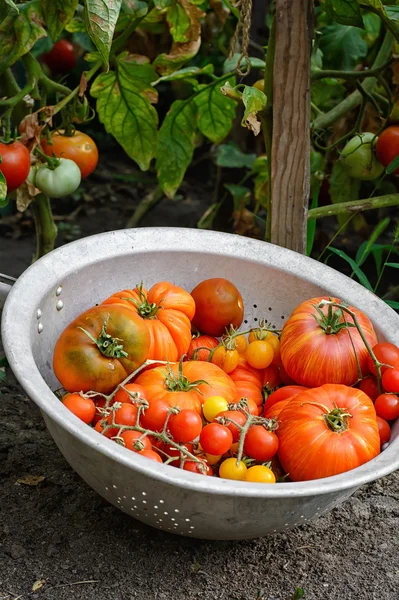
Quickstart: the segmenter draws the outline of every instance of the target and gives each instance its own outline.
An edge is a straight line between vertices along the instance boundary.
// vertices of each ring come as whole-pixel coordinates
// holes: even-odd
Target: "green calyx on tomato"
[[[384,170],[384,166],[380,163],[375,154],[375,148],[378,138],[374,133],[368,132],[355,135],[352,139],[348,141],[341,153],[340,160],[345,166],[350,176],[355,179],[366,180],[373,180],[379,177]]]
[[[68,195],[76,191],[80,184],[81,180],[81,176],[80,169],[73,160],[61,158],[57,159],[45,157],[49,159],[46,164],[41,164],[35,168],[30,177],[31,183],[43,193],[49,197],[60,198]]]
[[[328,305],[328,310],[327,314],[324,314],[320,307],[314,304],[314,308],[318,311],[319,317],[313,315],[315,319],[318,324],[323,330],[327,335],[340,333],[339,332],[343,329],[350,327],[355,327],[354,323],[348,323],[344,317],[343,322],[344,313],[338,308],[334,308],[330,305]]]
[[[190,382],[187,376],[183,375],[182,366],[183,368],[183,358],[179,360],[179,365],[177,377],[173,372],[168,366],[165,381],[165,386],[169,391],[174,392],[185,392],[195,390],[201,393],[197,386],[208,383],[204,380],[198,380]]]
[[[82,331],[94,342],[101,353],[108,358],[128,358],[128,353],[123,350],[123,344],[119,343],[124,341],[119,338],[113,337],[107,333],[107,330],[108,318],[104,323],[104,324],[96,340],[91,334],[83,328],[79,326],[78,328]]]
[[[140,302],[134,301],[135,306],[136,304],[138,314],[145,319],[150,319],[155,318],[160,308],[155,302],[149,303],[145,294],[143,291],[143,287],[141,283],[137,288]]]

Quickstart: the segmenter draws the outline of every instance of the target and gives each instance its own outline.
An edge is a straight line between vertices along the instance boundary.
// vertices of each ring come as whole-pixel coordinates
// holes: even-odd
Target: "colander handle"
[[[12,285],[16,282],[16,279],[14,278],[0,273],[0,311],[3,307],[8,294],[11,289]]]

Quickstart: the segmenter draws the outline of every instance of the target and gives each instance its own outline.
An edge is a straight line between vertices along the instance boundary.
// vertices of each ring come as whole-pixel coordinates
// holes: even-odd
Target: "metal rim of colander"
[[[292,482],[279,483],[269,486],[262,484],[241,482],[201,476],[148,460],[99,435],[96,431],[83,423],[62,405],[43,379],[36,365],[31,347],[31,319],[26,315],[33,315],[43,295],[79,269],[113,257],[140,252],[158,252],[162,251],[207,253],[254,262],[302,277],[311,283],[325,288],[327,292],[345,299],[349,297],[352,304],[365,311],[374,323],[378,320],[386,325],[385,329],[396,332],[396,337],[389,336],[392,342],[399,344],[399,317],[392,309],[376,296],[354,281],[327,266],[293,251],[260,241],[233,234],[183,228],[147,228],[113,231],[86,237],[58,248],[29,267],[14,285],[5,303],[2,321],[2,341],[11,369],[27,394],[50,419],[95,450],[155,480],[199,492],[237,496],[265,498],[303,497],[354,488],[387,475],[399,468],[399,438],[393,441],[378,457],[351,471],[327,478],[296,483]],[[339,295],[338,288],[345,292]]]

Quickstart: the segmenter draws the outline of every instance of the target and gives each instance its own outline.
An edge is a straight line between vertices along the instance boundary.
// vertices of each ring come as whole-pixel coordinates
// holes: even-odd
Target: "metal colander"
[[[80,313],[118,290],[133,287],[142,281],[148,287],[157,281],[168,280],[189,290],[202,280],[211,277],[222,277],[232,280],[241,291],[245,305],[245,324],[252,326],[265,317],[279,329],[296,305],[309,298],[325,294],[337,296],[366,312],[373,322],[379,339],[399,344],[399,316],[380,299],[355,282],[323,264],[289,250],[259,241],[231,234],[180,228],[141,228],[110,232],[82,239],[55,250],[28,268],[12,288],[5,303],[2,321],[2,340],[10,366],[27,394],[39,407],[49,431],[58,447],[73,469],[95,490],[110,503],[131,516],[156,528],[179,535],[220,540],[253,538],[302,525],[340,504],[363,484],[380,478],[399,468],[399,422],[393,429],[391,443],[377,458],[352,471],[333,477],[301,483],[252,484],[202,476],[148,460],[104,437],[83,423],[61,404],[52,391],[60,386],[52,371],[52,357],[55,341],[66,325]],[[8,291],[3,283],[0,292]]]

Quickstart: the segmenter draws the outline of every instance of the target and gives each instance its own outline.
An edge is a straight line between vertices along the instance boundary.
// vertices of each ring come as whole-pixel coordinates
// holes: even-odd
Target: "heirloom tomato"
[[[240,326],[243,320],[244,314],[244,305],[242,297],[240,293],[234,284],[227,280],[222,278],[213,278],[201,282],[192,290],[191,294],[195,302],[195,314],[193,320],[193,325],[202,333],[214,336],[220,336],[224,334],[227,328],[231,325],[236,328]]]

